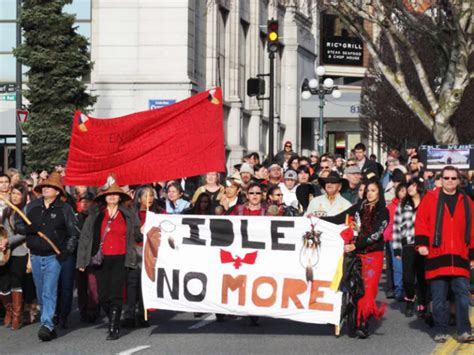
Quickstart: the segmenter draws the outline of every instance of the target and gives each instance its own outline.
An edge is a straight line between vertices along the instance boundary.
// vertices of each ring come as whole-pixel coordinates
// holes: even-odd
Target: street
[[[119,353],[158,354],[336,354],[431,354],[437,346],[430,337],[434,334],[424,323],[414,317],[407,319],[399,310],[404,304],[390,300],[383,322],[372,324],[369,340],[350,339],[343,333],[338,339],[334,335],[334,327],[326,325],[315,325],[268,318],[261,318],[259,326],[252,326],[247,318],[228,318],[222,323],[215,322],[215,315],[207,314],[200,318],[194,318],[193,314],[158,311],[151,314],[151,326],[145,329],[123,330],[120,339],[113,342],[105,341],[106,331],[105,318],[103,323],[91,324],[80,324],[77,310],[72,313],[68,330],[59,330],[57,339],[48,343],[41,343],[37,337],[38,324],[27,326],[15,333],[2,327],[0,331],[1,344],[0,353],[5,354],[17,353],[26,354],[114,354]],[[474,345],[460,345],[453,340],[438,347],[439,353],[451,353],[456,347],[459,354],[473,354]],[[449,352],[443,350],[449,346]],[[451,326],[452,333],[456,330]]]

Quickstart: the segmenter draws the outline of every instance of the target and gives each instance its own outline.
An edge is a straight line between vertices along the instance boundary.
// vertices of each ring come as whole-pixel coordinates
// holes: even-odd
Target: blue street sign
[[[149,109],[154,109],[170,105],[176,103],[176,100],[164,99],[149,99]]]

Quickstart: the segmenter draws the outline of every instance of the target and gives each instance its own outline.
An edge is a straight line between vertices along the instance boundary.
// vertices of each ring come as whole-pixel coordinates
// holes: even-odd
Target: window
[[[16,20],[16,0],[1,0],[0,3],[0,19],[1,21],[10,20]]]
[[[226,41],[226,24],[228,16],[228,11],[224,9],[220,8],[218,19],[218,28],[217,35],[218,33],[217,46],[218,46],[217,53],[218,78],[218,84],[221,88],[225,80],[225,63]]]
[[[68,4],[64,6],[63,11],[64,12],[77,15],[76,16],[76,20],[91,20],[91,0],[74,0],[72,4]]]
[[[241,21],[240,29],[239,44],[239,96],[243,102],[246,98],[246,93],[245,89],[246,83],[246,77],[247,47],[247,37],[249,26],[246,22]]]
[[[91,35],[91,23],[87,23],[79,22],[81,23],[76,23],[75,26],[77,26],[76,32],[81,35],[85,37],[90,41]]]
[[[16,24],[11,22],[2,22],[4,23],[0,23],[0,52],[11,52],[12,50],[16,45]]]
[[[13,83],[17,80],[15,79],[16,75],[16,60],[12,53],[8,54],[0,54],[0,82],[5,83]]]

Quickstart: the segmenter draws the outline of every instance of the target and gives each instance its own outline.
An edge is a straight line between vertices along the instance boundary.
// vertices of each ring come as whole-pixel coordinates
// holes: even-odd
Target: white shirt
[[[314,214],[317,216],[315,217],[332,216],[337,215],[352,206],[352,204],[338,193],[335,198],[331,203],[326,195],[322,195],[315,198],[311,200],[305,213],[305,217],[309,214]]]
[[[299,184],[296,184],[290,191],[287,187],[284,183],[285,182],[282,182],[278,185],[283,195],[283,203],[288,206],[292,206],[292,203],[296,201],[297,204],[296,190]]]

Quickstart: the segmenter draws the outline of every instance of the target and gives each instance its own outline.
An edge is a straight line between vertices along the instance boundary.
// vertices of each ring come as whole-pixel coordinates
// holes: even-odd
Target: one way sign
[[[17,115],[17,118],[21,125],[27,121],[29,113],[29,111],[25,110],[18,110],[16,111]]]

